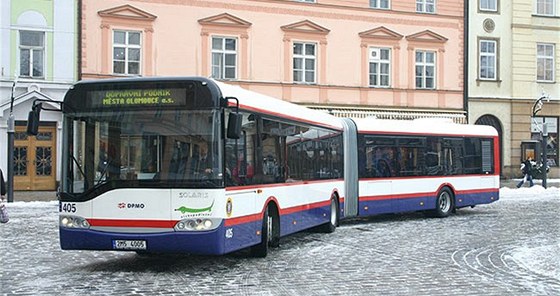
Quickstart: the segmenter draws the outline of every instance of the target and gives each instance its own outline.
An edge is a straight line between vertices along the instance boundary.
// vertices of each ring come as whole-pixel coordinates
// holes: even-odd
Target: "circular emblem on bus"
[[[232,211],[232,199],[230,198],[229,197],[226,203],[226,211],[227,217],[231,217]]]

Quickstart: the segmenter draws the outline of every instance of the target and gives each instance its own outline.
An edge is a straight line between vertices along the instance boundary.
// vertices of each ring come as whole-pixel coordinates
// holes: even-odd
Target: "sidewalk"
[[[57,200],[56,191],[14,191],[14,202],[20,202],[41,201],[55,201]]]

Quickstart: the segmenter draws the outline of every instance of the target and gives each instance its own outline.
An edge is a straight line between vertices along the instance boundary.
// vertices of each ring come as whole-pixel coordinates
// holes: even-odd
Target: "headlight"
[[[214,229],[218,227],[221,223],[222,219],[206,218],[197,218],[195,219],[184,219],[177,222],[174,228],[177,231],[206,231]]]
[[[89,222],[84,218],[83,217],[75,216],[60,216],[59,223],[60,227],[71,228],[75,228],[88,229],[90,226]]]

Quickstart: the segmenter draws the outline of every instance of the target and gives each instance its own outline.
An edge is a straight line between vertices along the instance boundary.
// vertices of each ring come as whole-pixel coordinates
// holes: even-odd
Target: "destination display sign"
[[[185,106],[187,103],[187,89],[173,88],[167,88],[157,89],[152,89],[105,90],[103,90],[88,92],[88,99],[89,107],[97,109],[102,108],[127,107],[145,107],[168,106]]]

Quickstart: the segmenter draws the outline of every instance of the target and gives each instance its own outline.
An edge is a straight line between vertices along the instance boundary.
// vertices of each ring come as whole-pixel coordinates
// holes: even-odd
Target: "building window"
[[[125,31],[115,30],[113,33],[113,74],[138,75],[140,74],[141,44],[141,33],[136,31]]]
[[[369,85],[373,87],[390,87],[390,69],[391,64],[390,49],[386,48],[369,48]]]
[[[212,37],[212,77],[218,79],[237,79],[237,39],[228,37]]]
[[[547,122],[547,129],[548,133],[547,142],[547,162],[548,166],[552,167],[556,167],[560,165],[559,160],[559,138],[558,140],[559,132],[559,117],[541,117],[537,116],[532,119],[531,130],[531,139],[541,141],[542,139],[542,132],[543,122]]]
[[[293,47],[293,82],[310,83],[316,83],[316,43],[306,43],[294,42]]]
[[[389,9],[390,1],[388,0],[370,0],[370,8],[385,9]]]
[[[479,47],[479,78],[485,80],[497,80],[497,62],[497,42],[493,40],[480,40]]]
[[[555,7],[554,6],[554,0],[536,0],[536,14],[538,15],[553,16]]]
[[[416,10],[417,12],[426,13],[435,13],[435,1],[437,0],[416,0]]]
[[[479,0],[479,8],[481,11],[485,11],[496,12],[497,10],[497,1],[499,0]]]
[[[415,66],[416,88],[421,89],[435,89],[435,62],[436,56],[435,52],[431,51],[416,51],[415,58],[416,63]]]
[[[44,32],[32,31],[20,31],[19,49],[20,59],[20,71],[19,75],[23,77],[42,78],[44,77],[44,72],[45,34]]]
[[[550,82],[554,81],[554,53],[555,49],[553,44],[537,44],[537,81],[543,81]]]

